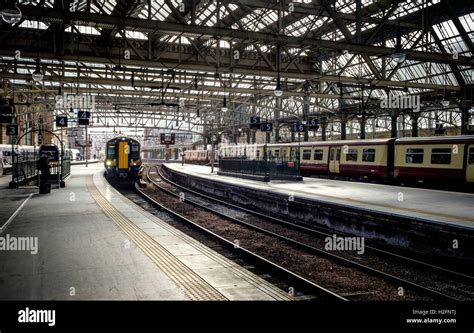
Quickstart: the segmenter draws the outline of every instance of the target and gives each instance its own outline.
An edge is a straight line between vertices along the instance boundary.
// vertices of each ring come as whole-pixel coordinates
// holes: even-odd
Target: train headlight
[[[109,160],[107,160],[106,163],[107,166],[111,166],[112,164],[113,163]]]

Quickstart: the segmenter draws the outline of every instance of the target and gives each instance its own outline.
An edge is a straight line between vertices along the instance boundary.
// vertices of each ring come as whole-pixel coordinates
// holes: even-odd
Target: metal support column
[[[412,128],[412,137],[418,137],[418,116],[417,114],[413,114],[412,116],[411,114]]]
[[[398,120],[398,116],[396,112],[397,111],[392,111],[391,120],[391,137],[393,138],[397,138],[398,136],[398,128],[397,124]]]
[[[366,128],[365,130],[366,123],[366,119],[363,115],[360,121],[360,139],[365,139],[366,137]]]
[[[326,141],[327,139],[326,134],[327,124],[326,122],[322,122],[321,125],[321,135],[322,135],[321,139],[322,141]]]
[[[346,140],[347,135],[345,134],[347,134],[346,127],[347,121],[345,117],[342,117],[341,120],[341,140]]]
[[[309,141],[308,123],[308,119],[309,109],[310,99],[308,95],[305,95],[303,99],[303,118],[306,123],[303,141],[305,142]]]

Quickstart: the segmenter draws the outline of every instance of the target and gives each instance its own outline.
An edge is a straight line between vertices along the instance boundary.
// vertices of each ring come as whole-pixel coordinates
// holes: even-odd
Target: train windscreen
[[[109,143],[107,146],[107,159],[114,159],[115,157],[115,143]]]

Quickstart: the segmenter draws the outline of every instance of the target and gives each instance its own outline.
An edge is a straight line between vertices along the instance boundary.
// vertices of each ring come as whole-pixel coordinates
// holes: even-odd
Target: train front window
[[[451,148],[433,148],[432,151],[431,160],[431,164],[451,164]]]
[[[363,149],[362,160],[364,162],[374,162],[375,160],[375,149]]]
[[[316,149],[315,148],[314,153],[313,159],[317,161],[322,161],[323,159],[323,149]]]
[[[131,149],[130,156],[132,159],[139,159],[139,144],[137,143],[132,143],[131,145]]]
[[[358,150],[356,149],[349,149],[347,154],[346,155],[346,161],[354,161],[356,162],[358,158]]]
[[[114,159],[115,157],[115,144],[111,144],[107,146],[107,159]]]
[[[419,164],[423,163],[424,149],[420,148],[411,148],[407,149],[405,161],[408,164]]]
[[[303,150],[302,159],[305,160],[311,160],[311,150]]]
[[[469,151],[469,157],[468,162],[471,166],[472,165],[474,164],[474,148],[470,148]]]

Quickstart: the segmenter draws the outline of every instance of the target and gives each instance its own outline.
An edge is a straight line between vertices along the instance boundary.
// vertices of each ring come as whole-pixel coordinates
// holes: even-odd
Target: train
[[[210,164],[211,162],[211,157],[212,151],[210,150],[185,150],[184,153],[184,160],[186,163],[195,164]],[[214,162],[218,162],[219,154],[218,155],[218,150],[214,150]]]
[[[12,171],[12,144],[0,144],[0,175],[6,174]],[[33,160],[38,159],[38,148],[33,146],[19,145],[13,145],[13,153],[15,157],[18,157],[19,161]]]
[[[106,175],[109,180],[130,181],[136,181],[142,169],[142,161],[140,155],[140,144],[137,140],[127,137],[117,137],[106,142],[106,157],[104,161],[104,166],[106,170]]]
[[[474,136],[470,135],[458,136],[370,139],[308,142],[296,143],[266,144],[268,160],[283,162],[297,160],[298,146],[299,150],[300,171],[304,175],[321,175],[335,178],[370,179],[397,184],[422,183],[474,184]],[[220,147],[218,155],[219,159],[233,159],[237,158],[256,159],[264,159],[265,145],[260,144],[254,145],[243,145]],[[204,164],[209,162],[209,152],[203,151],[195,151],[186,156],[185,163],[199,163]]]

